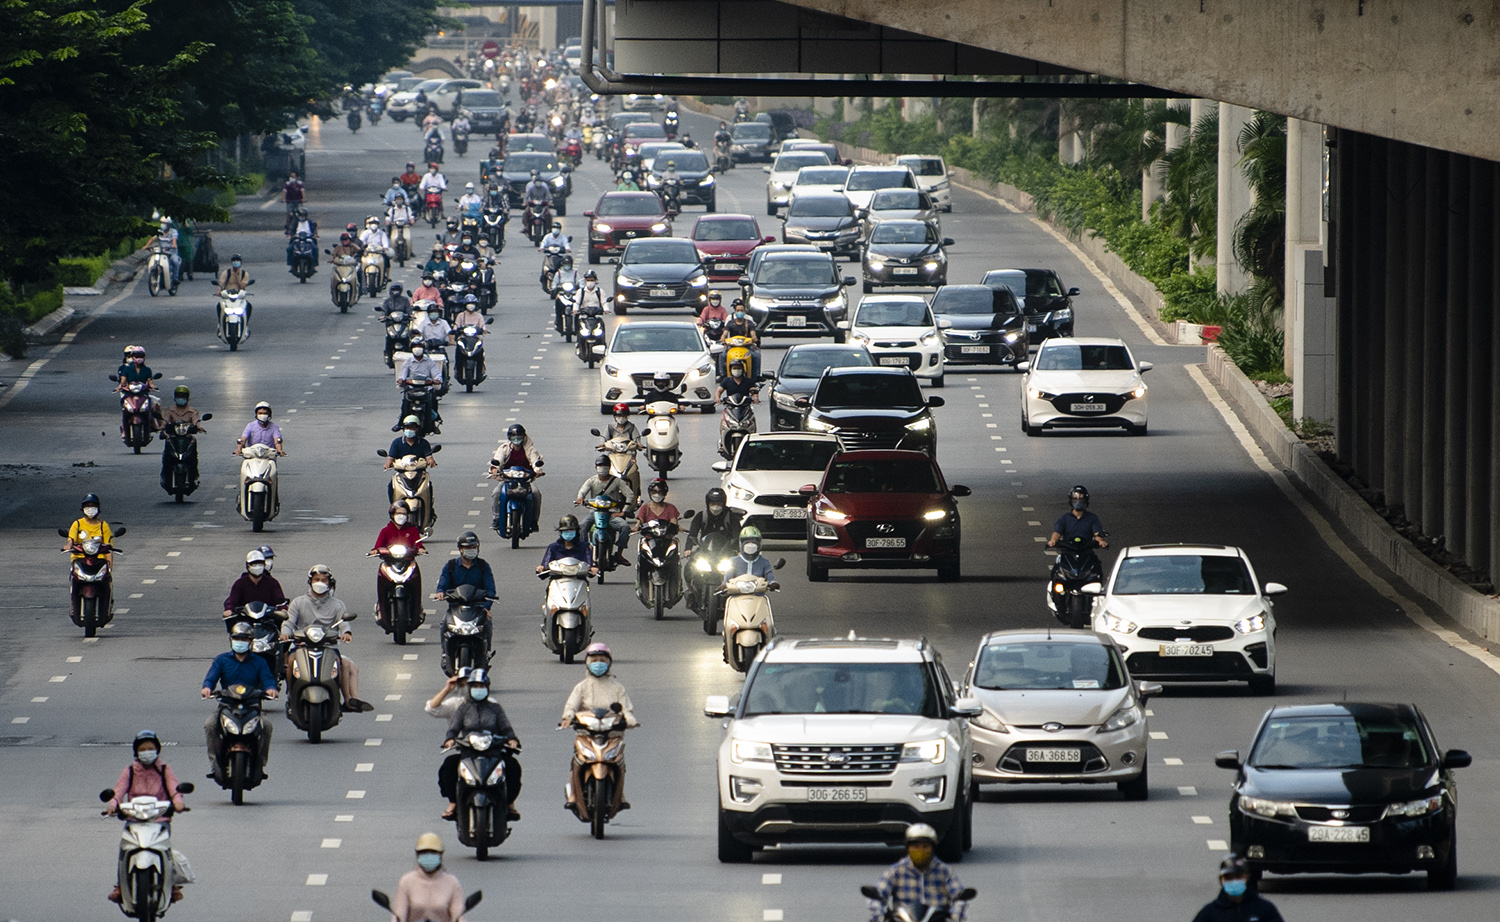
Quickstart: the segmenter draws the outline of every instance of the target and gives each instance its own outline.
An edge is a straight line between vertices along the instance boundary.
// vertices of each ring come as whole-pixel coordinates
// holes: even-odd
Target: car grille
[[[1126,401],[1126,395],[1111,394],[1069,393],[1056,396],[1050,402],[1059,412],[1075,416],[1106,416],[1118,413]],[[1102,411],[1073,411],[1073,404],[1097,404],[1105,406]]]
[[[901,746],[821,746],[772,746],[776,768],[783,772],[887,773],[894,770],[900,758]]]
[[[965,343],[979,342],[992,343],[998,343],[1003,339],[1004,331],[998,330],[960,331],[949,330],[944,333],[944,339]]]
[[[921,525],[915,522],[898,522],[879,523],[872,521],[855,521],[847,524],[846,529],[850,537],[855,543],[857,548],[863,548],[865,540],[869,538],[907,538],[907,549],[912,548],[912,543],[922,531]],[[878,530],[877,525],[884,525],[888,530]]]
[[[1097,746],[1085,743],[1077,744],[1067,741],[1049,742],[1044,745],[1038,743],[1013,745],[999,760],[1001,770],[1025,774],[1085,774],[1103,771],[1109,768],[1109,763]],[[1026,759],[1026,750],[1034,745],[1038,748],[1080,748],[1080,759],[1076,762],[1032,762]]]
[[[772,507],[798,507],[807,505],[807,500],[799,494],[763,494],[757,496],[755,500],[757,505]]]
[[[789,804],[784,807],[787,818],[791,823],[803,825],[854,826],[873,826],[881,822],[885,817],[885,807],[881,805],[868,806],[850,805],[827,805]]]
[[[903,436],[901,432],[874,432],[840,431],[837,434],[846,451],[874,449],[896,449],[901,441]]]
[[[1218,626],[1184,626],[1182,627],[1148,627],[1139,629],[1138,635],[1141,639],[1174,642],[1185,640],[1197,643],[1215,642],[1232,639],[1235,633],[1232,627]]]
[[[1378,822],[1383,816],[1386,809],[1384,805],[1329,806],[1297,805],[1295,809],[1299,818],[1308,822],[1329,823],[1334,822],[1356,824],[1365,824]],[[1335,809],[1347,815],[1340,817],[1332,816]]]
[[[1164,657],[1154,653],[1138,652],[1128,657],[1127,665],[1132,674],[1165,676],[1178,675],[1186,676],[1203,675],[1230,677],[1245,677],[1249,675],[1249,667],[1243,656],[1235,652],[1218,652],[1212,657],[1189,656],[1183,657]]]

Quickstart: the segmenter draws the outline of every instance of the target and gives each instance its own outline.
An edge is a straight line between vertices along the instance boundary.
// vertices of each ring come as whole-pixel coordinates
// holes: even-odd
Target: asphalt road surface
[[[857,891],[898,855],[885,848],[772,849],[747,866],[720,866],[714,858],[715,754],[721,728],[700,714],[704,695],[734,693],[740,680],[681,606],[654,623],[622,578],[593,589],[597,639],[610,643],[644,726],[630,734],[628,795],[633,804],[597,843],[561,803],[571,735],[552,731],[568,690],[584,673],[546,653],[538,631],[542,586],[530,575],[551,529],[513,551],[486,528],[484,465],[510,421],[524,422],[548,460],[541,523],[550,527],[592,466],[599,380],[550,329],[551,306],[536,286],[538,259],[513,229],[500,263],[501,296],[487,344],[489,380],[444,400],[443,452],[433,473],[439,517],[427,585],[463,527],[477,528],[499,581],[494,686],[525,743],[522,821],[485,865],[458,844],[434,785],[443,728],[421,710],[441,682],[432,625],[403,649],[370,622],[375,566],[363,557],[385,519],[385,475],[374,452],[389,442],[399,402],[368,300],[343,316],[329,303],[326,266],[305,286],[285,272],[280,203],[247,201],[215,240],[222,258],[239,251],[255,279],[252,338],[234,355],[216,339],[211,282],[185,282],[177,296],[151,298],[139,280],[103,302],[85,327],[4,370],[7,382],[30,368],[24,388],[0,392],[0,624],[0,919],[84,921],[120,918],[103,897],[112,883],[119,823],[99,818],[95,796],[127,763],[132,735],[149,726],[169,741],[164,758],[200,788],[173,833],[200,878],[169,917],[221,922],[379,918],[367,895],[410,869],[415,836],[434,829],[448,842],[447,867],[487,897],[472,919],[542,919],[598,910],[622,922],[662,918],[762,922],[860,918],[867,910]],[[1265,891],[1290,920],[1493,919],[1500,864],[1485,830],[1498,824],[1496,672],[1410,621],[1356,557],[1331,545],[1248,452],[1194,375],[1203,350],[1155,344],[1075,254],[1025,216],[962,189],[945,219],[955,283],[1000,266],[1052,266],[1077,287],[1078,334],[1121,336],[1151,362],[1151,436],[1069,433],[1028,440],[1018,430],[1018,380],[1012,371],[950,369],[939,418],[939,459],[950,482],[964,484],[964,581],[940,586],[930,574],[862,573],[808,585],[795,544],[768,549],[790,561],[775,605],[779,629],[797,635],[927,635],[959,673],[985,630],[1053,623],[1043,606],[1044,540],[1071,484],[1086,483],[1115,545],[1207,540],[1246,547],[1262,578],[1291,586],[1278,605],[1279,701],[1396,700],[1421,704],[1446,746],[1472,750],[1475,766],[1462,772],[1459,890],[1429,895],[1421,878],[1272,878]],[[1152,702],[1151,800],[1127,804],[1110,786],[989,790],[976,811],[975,847],[958,870],[980,893],[971,920],[1188,919],[1210,897],[1225,840],[1228,775],[1211,764],[1217,750],[1243,747],[1270,701],[1235,686],[1174,689]],[[239,807],[203,775],[201,676],[225,643],[219,605],[250,547],[273,544],[278,578],[295,595],[310,564],[329,563],[356,622],[354,647],[373,714],[351,716],[314,746],[278,715],[269,779]],[[158,489],[159,457],[124,449],[108,380],[125,344],[140,342],[165,387],[189,383],[196,407],[216,414],[201,440],[203,487],[182,506]],[[339,123],[315,128],[308,138],[309,206],[325,234],[373,212],[390,177],[421,150],[416,128],[389,122],[352,134]],[[85,492],[99,492],[108,521],[130,526],[117,564],[117,619],[92,643],[66,617],[66,568],[53,530],[70,522]],[[258,400],[270,400],[286,436],[281,514],[259,537],[235,514],[233,440]],[[718,428],[714,416],[683,418],[685,461],[671,481],[678,507],[702,508]],[[764,215],[763,173],[751,166],[722,177],[718,210],[752,213],[774,234],[780,226]],[[611,178],[591,156],[580,170],[565,226],[582,247],[584,211]],[[449,157],[449,181],[477,178],[477,159]],[[698,139],[712,137],[709,121],[686,116]],[[775,340],[765,362],[772,369],[789,340]]]

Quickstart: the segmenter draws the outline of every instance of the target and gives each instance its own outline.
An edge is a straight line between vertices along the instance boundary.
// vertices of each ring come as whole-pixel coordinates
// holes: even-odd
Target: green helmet
[[[190,388],[185,385],[179,385],[174,388],[174,397],[183,397],[185,398],[190,397]]]
[[[752,526],[745,526],[739,533],[738,541],[742,555],[748,558],[755,558],[760,552],[762,537],[760,530]]]
[[[738,537],[740,541],[750,539],[761,540],[762,535],[759,529],[753,526],[745,526],[740,531]]]

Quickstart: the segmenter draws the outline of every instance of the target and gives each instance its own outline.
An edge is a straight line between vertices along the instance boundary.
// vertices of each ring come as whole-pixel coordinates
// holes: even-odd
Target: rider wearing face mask
[[[628,728],[640,726],[633,712],[633,706],[623,684],[611,675],[612,654],[608,646],[602,643],[594,643],[585,650],[586,676],[574,686],[564,706],[559,727],[569,727],[576,713],[600,708],[608,710],[618,703]],[[575,793],[582,789],[582,779],[578,776],[579,766],[575,759],[572,766],[572,780],[564,806],[573,810]],[[622,799],[625,765],[621,763],[621,787],[614,793],[619,802],[618,810],[629,809],[630,804]]]
[[[1214,900],[1202,908],[1194,918],[1194,922],[1240,922],[1244,920],[1257,920],[1261,922],[1282,922],[1282,916],[1274,905],[1262,897],[1250,881],[1249,867],[1246,860],[1232,852],[1221,861],[1219,872],[1220,891]]]
[[[728,375],[719,379],[716,396],[716,400],[723,401],[727,396],[742,397],[748,397],[755,403],[759,403],[759,391],[755,379],[746,374],[743,361],[737,360],[730,364]]]
[[[530,471],[536,479],[544,475],[544,458],[523,425],[516,423],[508,428],[505,439],[498,445],[490,463],[490,473],[493,477],[508,468],[519,467]],[[534,486],[527,497],[527,529],[536,532],[542,494]],[[492,527],[500,529],[500,519],[507,502],[508,484],[503,482],[497,493]]]
[[[458,557],[450,559],[441,570],[432,596],[433,600],[442,600],[447,592],[461,585],[472,585],[479,591],[473,603],[485,612],[486,616],[483,630],[486,646],[489,646],[492,634],[492,622],[488,616],[497,590],[493,572],[488,562],[479,557],[480,541],[476,532],[466,530],[457,538]],[[440,637],[441,648],[446,652],[448,639],[445,618]],[[447,655],[444,651],[442,666],[446,673],[448,667]]]
[[[627,482],[613,474],[609,455],[601,455],[596,459],[595,468],[596,474],[583,483],[575,499],[574,505],[581,505],[587,500],[603,495],[611,497],[617,503],[610,517],[609,527],[615,538],[616,554],[615,562],[622,567],[630,565],[624,553],[629,538],[630,528],[622,512],[634,505],[635,497]]]
[[[393,545],[403,545],[416,554],[426,553],[422,535],[408,506],[403,502],[393,502],[388,511],[389,522],[382,528],[370,553],[377,555],[388,553]],[[375,612],[377,623],[388,633],[392,631],[390,612],[386,609],[387,593],[390,583],[382,568],[377,570],[377,602]],[[421,597],[421,574],[417,569],[412,574],[407,584],[414,596]]]
[[[247,271],[243,267],[242,257],[237,253],[232,255],[229,266],[221,271],[218,277],[216,287],[216,294],[221,294],[225,289],[242,290],[248,287],[250,279]]]
[[[110,526],[100,517],[101,507],[97,494],[91,493],[85,496],[81,505],[82,516],[71,524],[68,536],[68,544],[62,549],[72,551],[71,560],[82,559],[81,545],[89,538],[98,538],[103,545],[111,545],[113,536]],[[113,556],[110,552],[105,554],[105,560],[113,571]]]
[[[223,616],[227,630],[232,630],[236,624],[235,610],[256,601],[277,608],[286,604],[288,600],[280,584],[270,573],[264,552],[258,549],[247,552],[245,571],[232,585],[224,604]]]
[[[274,699],[278,696],[277,683],[265,658],[250,651],[255,632],[248,623],[242,621],[233,625],[230,631],[231,651],[220,654],[215,658],[204,678],[200,697],[207,699],[217,687],[243,686],[248,692],[264,692],[267,699]],[[217,754],[221,746],[221,732],[218,712],[214,712],[206,719],[204,726],[208,757],[208,778],[214,779],[218,768]],[[264,777],[269,753],[272,731],[272,721],[262,719],[259,756],[261,769]]]
[[[281,638],[288,643],[294,635],[315,624],[331,632],[335,625],[343,622],[348,612],[344,603],[333,595],[335,580],[327,565],[317,564],[308,571],[309,593],[292,600],[288,609],[288,618],[282,625]],[[373,711],[373,706],[358,698],[358,667],[352,659],[340,651],[339,679],[344,700],[342,709],[348,713]],[[345,623],[340,638],[344,644],[352,643],[352,633]]]
[[[666,479],[657,478],[648,485],[646,502],[642,503],[637,511],[636,516],[639,525],[658,520],[665,520],[671,524],[673,533],[675,533],[680,513],[675,505],[667,502],[668,488]]]
[[[200,412],[190,405],[190,388],[185,385],[177,385],[174,390],[173,404],[165,409],[162,415],[162,439],[165,440],[178,422],[185,422],[203,432],[202,420]],[[195,487],[199,484],[198,453],[194,451],[187,456],[189,472],[189,482]],[[161,481],[164,488],[167,484],[168,473],[175,461],[172,457],[169,449],[164,448],[162,464]]]
[[[579,522],[575,516],[569,514],[561,517],[558,526],[558,538],[545,549],[541,564],[536,567],[536,572],[540,574],[546,571],[551,563],[556,560],[571,558],[582,561],[587,567],[590,575],[597,575],[597,568],[593,563],[591,546],[582,539]]]
[[[589,269],[584,276],[583,287],[579,293],[575,309],[581,314],[601,315],[610,312],[612,303],[602,297],[602,289],[599,285],[596,271]]]
[[[696,544],[701,543],[709,534],[737,535],[741,529],[744,512],[727,506],[727,495],[721,487],[715,487],[708,490],[705,496],[705,510],[693,518],[688,530],[688,546],[683,556],[690,556]]]
[[[429,468],[437,466],[433,448],[426,438],[420,433],[420,419],[414,415],[408,415],[402,419],[402,433],[390,444],[383,469],[390,470],[396,461],[409,455],[425,459]],[[388,486],[388,501],[394,501],[392,489]]]
[[[1070,510],[1059,518],[1054,525],[1054,530],[1047,543],[1047,547],[1056,547],[1059,542],[1072,543],[1079,539],[1087,545],[1090,541],[1101,548],[1108,548],[1108,543],[1103,536],[1103,526],[1098,516],[1088,510],[1089,502],[1089,492],[1083,485],[1075,485],[1068,495]]]
[[[122,772],[113,789],[113,797],[106,803],[102,813],[106,816],[113,815],[120,804],[136,797],[150,797],[160,800],[171,800],[173,810],[157,818],[154,823],[169,824],[173,813],[189,812],[178,789],[178,780],[171,768],[160,758],[161,744],[157,734],[150,730],[144,730],[137,734],[132,744],[134,759]],[[113,902],[120,902],[120,889],[116,885],[107,898]],[[171,899],[174,904],[184,896],[179,886],[174,886]]]
[[[462,922],[465,898],[462,885],[456,877],[442,869],[444,846],[439,836],[431,832],[420,835],[415,844],[417,868],[403,875],[390,902],[393,922]]]
[[[262,401],[255,406],[255,420],[247,425],[238,440],[235,454],[240,454],[246,446],[259,444],[266,445],[275,449],[279,455],[285,455],[281,430],[277,424],[272,421],[272,407],[268,402]]]
[[[459,739],[473,732],[488,731],[494,736],[506,740],[500,751],[505,763],[509,817],[513,822],[521,817],[514,804],[521,788],[521,768],[513,753],[521,747],[513,727],[501,705],[490,694],[490,679],[486,669],[475,669],[469,676],[469,700],[460,705],[449,727],[443,749],[453,748]],[[456,803],[450,802],[442,818],[451,819],[456,811]]]
[[[700,328],[705,328],[706,324],[715,320],[726,323],[730,320],[730,312],[723,306],[721,293],[717,291],[711,291],[708,295],[708,303],[698,316],[697,323]]]
[[[748,575],[765,579],[773,590],[779,588],[779,583],[774,581],[774,567],[761,553],[762,536],[759,530],[752,526],[747,526],[740,530],[738,539],[741,552],[730,560],[730,567],[721,583],[725,585],[736,576]]]
[[[720,338],[721,343],[727,343],[731,337],[747,337],[750,341],[749,349],[752,359],[751,376],[758,376],[760,372],[760,341],[755,321],[746,312],[743,300],[737,297],[733,302],[731,317],[726,323]]]
[[[939,837],[935,829],[926,823],[917,823],[908,827],[905,837],[908,855],[886,870],[877,888],[881,898],[870,902],[872,922],[882,922],[887,904],[946,908],[950,922],[964,922],[967,904],[959,899],[963,888],[957,876],[946,863],[935,857],[934,852]]]

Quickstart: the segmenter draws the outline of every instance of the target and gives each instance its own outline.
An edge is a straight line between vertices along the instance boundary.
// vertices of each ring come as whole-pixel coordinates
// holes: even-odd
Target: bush
[[[733,97],[727,96],[698,96],[697,99],[702,103],[708,105],[720,105],[727,106],[732,105],[734,101]]]
[[[70,257],[60,260],[56,275],[61,284],[67,287],[90,287],[109,267],[112,260],[107,253],[92,257]]]

